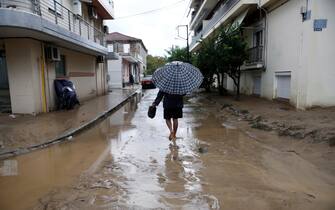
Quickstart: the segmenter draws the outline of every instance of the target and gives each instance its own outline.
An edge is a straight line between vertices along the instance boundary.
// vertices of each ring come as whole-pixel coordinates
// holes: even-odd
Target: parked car
[[[142,79],[141,84],[143,89],[154,88],[156,88],[152,80],[152,75],[148,75],[143,78]]]

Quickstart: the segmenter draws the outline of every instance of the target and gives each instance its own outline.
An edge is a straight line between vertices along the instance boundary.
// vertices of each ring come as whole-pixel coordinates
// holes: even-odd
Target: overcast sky
[[[165,49],[169,49],[173,45],[186,46],[186,41],[181,39],[176,39],[177,35],[177,31],[176,27],[179,25],[184,25],[189,23],[186,17],[188,10],[188,5],[190,0],[114,0],[115,14],[115,20],[108,21],[107,24],[110,32],[119,32],[131,36],[142,39],[147,49],[149,54],[162,56],[166,54]],[[166,8],[152,13],[125,18],[121,18],[124,17],[165,7]],[[180,28],[180,32],[183,37],[186,37],[186,30],[185,27]]]

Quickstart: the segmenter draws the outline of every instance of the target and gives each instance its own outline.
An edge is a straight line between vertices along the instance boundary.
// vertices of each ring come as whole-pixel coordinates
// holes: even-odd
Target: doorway
[[[4,50],[0,50],[0,113],[10,113],[11,111],[10,93],[9,89],[9,85],[7,68],[5,51]]]

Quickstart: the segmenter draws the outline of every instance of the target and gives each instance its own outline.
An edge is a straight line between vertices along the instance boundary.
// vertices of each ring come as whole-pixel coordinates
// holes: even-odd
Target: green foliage
[[[218,77],[219,81],[219,90],[222,95],[223,93],[223,79],[222,75],[226,74],[233,79],[234,83],[237,88],[237,97],[239,96],[240,76],[241,74],[240,67],[244,62],[247,58],[247,44],[241,34],[240,28],[231,26],[229,27],[221,27],[209,38],[201,42],[200,49],[197,54],[197,65],[202,71],[205,77],[212,78],[215,73]]]
[[[147,68],[144,73],[146,74],[144,75],[152,75],[155,70],[160,67],[166,64],[166,58],[160,56],[156,56],[148,55],[147,58]]]
[[[170,49],[166,50],[167,54],[168,54],[167,59],[168,62],[177,61],[188,62],[188,53],[186,48],[181,48],[178,46],[172,46]]]
[[[209,37],[208,39],[204,40],[201,41],[200,46],[201,50],[198,51],[195,55],[195,60],[194,64],[199,68],[202,73],[204,77],[204,79],[203,86],[207,89],[205,90],[210,91],[210,87],[213,82],[213,77],[216,72],[217,68],[217,63],[216,59],[217,57],[216,55],[217,53],[214,47],[215,43],[215,37]]]

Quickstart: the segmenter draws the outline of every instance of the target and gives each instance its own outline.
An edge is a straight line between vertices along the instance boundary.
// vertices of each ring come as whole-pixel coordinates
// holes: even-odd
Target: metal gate
[[[1,50],[0,53],[0,89],[7,89],[8,91],[9,87],[8,78],[7,69],[5,53],[5,51]]]

